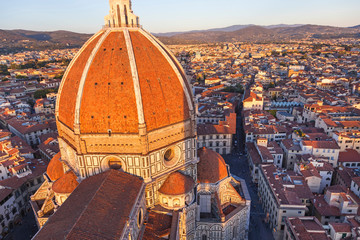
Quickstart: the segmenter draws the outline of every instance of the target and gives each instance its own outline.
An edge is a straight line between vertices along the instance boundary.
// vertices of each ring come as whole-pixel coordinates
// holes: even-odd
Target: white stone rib
[[[74,126],[75,130],[77,125],[78,127],[80,123],[80,110],[83,93],[83,91],[88,72],[91,65],[99,49],[104,41],[107,37],[111,31],[109,30],[107,30],[100,39],[93,50],[85,66],[80,82],[76,100],[75,115]]]
[[[161,47],[166,47],[162,45],[162,44],[154,39],[151,34],[142,29],[138,30],[150,41],[152,42],[167,60],[170,64],[177,76],[183,88],[190,110],[190,111],[194,110],[193,102],[192,99],[193,99],[191,93],[189,93],[185,85],[186,84],[184,81],[187,81],[187,79],[182,80],[184,79],[183,78],[181,74],[171,58],[169,56],[166,51]],[[170,52],[169,50],[169,54],[171,54]],[[174,59],[176,59],[175,56]]]
[[[133,81],[137,107],[138,119],[140,125],[145,123],[144,117],[144,113],[143,108],[141,91],[140,86],[138,73],[133,49],[130,35],[128,29],[124,29],[124,33],[126,45],[127,47],[129,60],[132,74],[132,77]]]
[[[103,33],[103,31],[99,31],[99,32],[91,37],[83,46],[79,51],[74,58],[70,63],[63,77],[59,88],[58,93],[55,110],[55,114],[56,118],[58,118],[58,114],[60,102],[61,94],[63,87],[65,83],[65,79],[67,78],[68,74],[71,70],[72,67],[82,53],[93,40],[101,34]]]

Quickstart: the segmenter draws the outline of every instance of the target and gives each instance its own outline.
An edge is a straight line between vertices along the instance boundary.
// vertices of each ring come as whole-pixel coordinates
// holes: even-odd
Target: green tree
[[[227,92],[238,93],[242,94],[244,93],[244,89],[242,85],[240,84],[236,84],[235,86],[231,86],[224,88],[223,92],[224,91]]]
[[[11,73],[9,73],[7,65],[2,65],[1,63],[0,68],[0,74],[3,75],[8,75]]]
[[[28,79],[28,77],[26,76],[20,75],[16,75],[16,79]]]
[[[345,51],[351,51],[352,47],[351,49],[351,46],[347,45],[345,47],[344,45]]]
[[[278,57],[280,55],[279,52],[275,51],[272,51],[271,55],[275,57]]]
[[[36,99],[45,98],[46,96],[46,94],[51,93],[57,93],[58,89],[44,89],[42,90],[37,90],[34,94],[34,98]]]
[[[269,110],[268,112],[276,118],[276,116],[277,110]]]

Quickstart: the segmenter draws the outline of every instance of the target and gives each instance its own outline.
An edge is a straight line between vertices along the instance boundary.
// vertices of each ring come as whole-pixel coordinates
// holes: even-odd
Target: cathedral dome
[[[52,189],[55,193],[62,194],[68,194],[72,193],[79,184],[77,181],[77,176],[71,171],[69,171],[60,178],[53,184]]]
[[[228,172],[226,164],[224,160],[221,156],[221,155],[216,152],[211,150],[204,147],[204,148],[198,150],[198,155],[200,159],[200,160],[197,166],[198,176],[198,182],[203,183],[215,183],[227,177],[228,177]]]
[[[68,142],[76,144],[75,135],[101,135],[105,136],[120,135],[143,135],[150,132],[190,120],[193,107],[191,88],[179,63],[166,47],[150,34],[140,28],[104,28],[90,39],[79,52],[69,66],[63,78],[59,91],[57,106],[57,120],[60,136],[64,137]]]
[[[195,183],[193,179],[189,176],[183,174],[179,172],[174,172],[169,175],[159,190],[160,193],[167,195],[180,195],[188,193],[194,189]]]
[[[61,154],[59,153],[52,158],[48,165],[47,170],[47,174],[51,180],[51,181],[55,181],[64,175],[64,171],[62,163],[60,161]]]

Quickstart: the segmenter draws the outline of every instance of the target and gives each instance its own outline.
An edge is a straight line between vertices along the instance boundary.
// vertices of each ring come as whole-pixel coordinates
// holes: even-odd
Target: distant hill
[[[297,40],[307,38],[320,38],[324,39],[348,37],[360,38],[360,27],[344,28],[328,26],[310,25],[277,25],[267,26],[245,25],[236,25],[231,27],[208,30],[200,31],[193,31],[181,33],[172,33],[168,35],[164,34],[154,34],[167,44],[194,43],[203,42],[201,43],[210,42],[223,42],[234,41],[257,42],[280,41]]]
[[[326,39],[341,38],[360,38],[360,25],[352,27],[346,28],[328,26],[310,25],[289,25],[281,24],[279,25],[262,26],[252,25],[235,25],[223,28],[216,28],[205,30],[200,30],[185,32],[158,33],[154,35],[166,44],[183,44],[208,43],[238,41],[249,42],[262,42],[281,41],[296,40],[308,38]],[[92,35],[90,34],[83,34],[67,31],[58,31],[48,32],[21,30],[0,30],[0,54],[15,52],[26,50],[35,50],[56,49],[81,47]]]
[[[247,25],[235,25],[227,27],[221,28],[215,28],[204,30],[195,30],[182,32],[178,32],[158,33],[154,33],[154,35],[164,37],[170,37],[181,34],[188,33],[207,32],[217,32],[215,31],[224,32],[229,32],[238,31],[238,30],[254,26],[256,26],[257,25],[249,24]],[[292,25],[280,24],[279,25],[275,25],[261,26],[262,27],[270,29],[274,28],[283,27],[294,27],[303,26],[299,24],[295,25]]]
[[[93,35],[89,34],[83,34],[67,31],[39,32],[41,31],[15,30],[0,30],[0,53],[15,52],[25,50],[34,50],[53,49],[57,49],[73,47],[80,47]]]
[[[356,29],[360,29],[360,25],[355,26],[349,28]]]

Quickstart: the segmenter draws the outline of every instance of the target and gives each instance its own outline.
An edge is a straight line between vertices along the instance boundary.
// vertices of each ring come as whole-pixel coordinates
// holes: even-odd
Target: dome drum
[[[182,141],[186,139],[194,138],[194,130],[189,119],[183,123],[179,123],[156,130],[148,133],[147,136],[140,136],[137,134],[119,134],[113,133],[109,136],[105,134],[85,134],[77,135],[66,126],[61,123],[58,123],[58,128],[59,134],[63,140],[67,142],[71,146],[76,149],[78,154],[84,154],[109,153],[109,154],[113,153],[142,154],[144,155],[156,150],[166,147],[170,144]]]
[[[189,205],[194,201],[195,195],[193,189],[192,191],[186,194],[178,195],[168,195],[160,193],[159,194],[159,202],[161,206],[167,209],[174,210],[182,209],[183,208],[187,206],[185,205]]]

